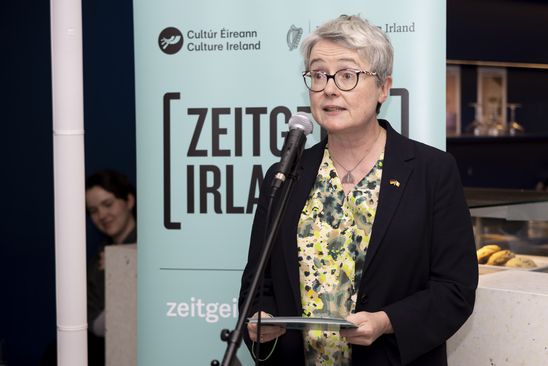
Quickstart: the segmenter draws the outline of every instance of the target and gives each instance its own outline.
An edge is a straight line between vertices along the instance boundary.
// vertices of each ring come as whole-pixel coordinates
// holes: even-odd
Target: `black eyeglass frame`
[[[327,72],[312,70],[307,70],[302,72],[303,80],[307,89],[313,92],[320,92],[325,90],[330,79],[333,79],[335,85],[339,90],[344,91],[350,91],[354,89],[358,85],[359,79],[359,74],[364,74],[368,76],[377,76],[378,73],[365,70],[349,69],[342,69],[337,71],[333,74],[328,74]],[[339,86],[335,77],[338,73],[344,71],[351,71],[355,73],[357,77],[356,78],[356,82],[353,87],[348,89],[344,89]],[[319,90],[313,90],[308,86],[306,78],[308,77],[312,78],[312,72],[324,74],[326,78],[325,86]]]

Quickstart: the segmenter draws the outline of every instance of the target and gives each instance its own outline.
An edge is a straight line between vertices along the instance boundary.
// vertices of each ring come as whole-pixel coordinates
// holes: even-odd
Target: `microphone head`
[[[292,130],[296,128],[302,129],[305,135],[309,135],[313,130],[313,123],[311,122],[309,117],[307,113],[301,112],[297,112],[291,116],[288,122],[289,131],[290,130]]]

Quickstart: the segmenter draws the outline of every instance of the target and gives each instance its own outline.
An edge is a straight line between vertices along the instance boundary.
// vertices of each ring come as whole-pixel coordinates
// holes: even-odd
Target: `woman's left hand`
[[[353,344],[369,346],[379,337],[384,334],[393,333],[393,329],[390,320],[384,311],[375,312],[373,313],[362,311],[348,316],[346,320],[355,324],[358,325],[358,328],[347,329],[343,329],[340,331],[340,335],[346,338],[349,343]]]
[[[286,333],[286,327],[276,326],[261,325],[261,334],[259,338],[257,333],[258,327],[257,323],[248,323],[247,327],[250,339],[254,342],[258,340],[262,343],[268,342],[273,340]],[[261,318],[269,318],[273,316],[265,312],[261,312]],[[258,318],[258,313],[255,313],[251,318]]]

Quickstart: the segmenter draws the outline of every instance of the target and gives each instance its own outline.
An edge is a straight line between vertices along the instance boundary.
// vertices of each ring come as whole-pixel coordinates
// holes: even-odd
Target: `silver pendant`
[[[344,184],[349,183],[354,183],[354,178],[350,171],[348,171],[344,176],[342,180],[343,185]]]

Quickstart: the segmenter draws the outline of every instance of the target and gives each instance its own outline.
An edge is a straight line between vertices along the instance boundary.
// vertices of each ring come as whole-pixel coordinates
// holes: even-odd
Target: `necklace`
[[[346,168],[331,155],[332,160],[342,167],[346,172],[341,181],[341,183],[346,184],[348,183],[353,184],[355,183],[355,179],[352,173],[362,162],[369,154],[369,153],[372,149],[376,143],[381,133],[382,129],[383,128],[379,128],[379,131],[374,141],[363,157],[361,158],[353,168],[349,169]]]

